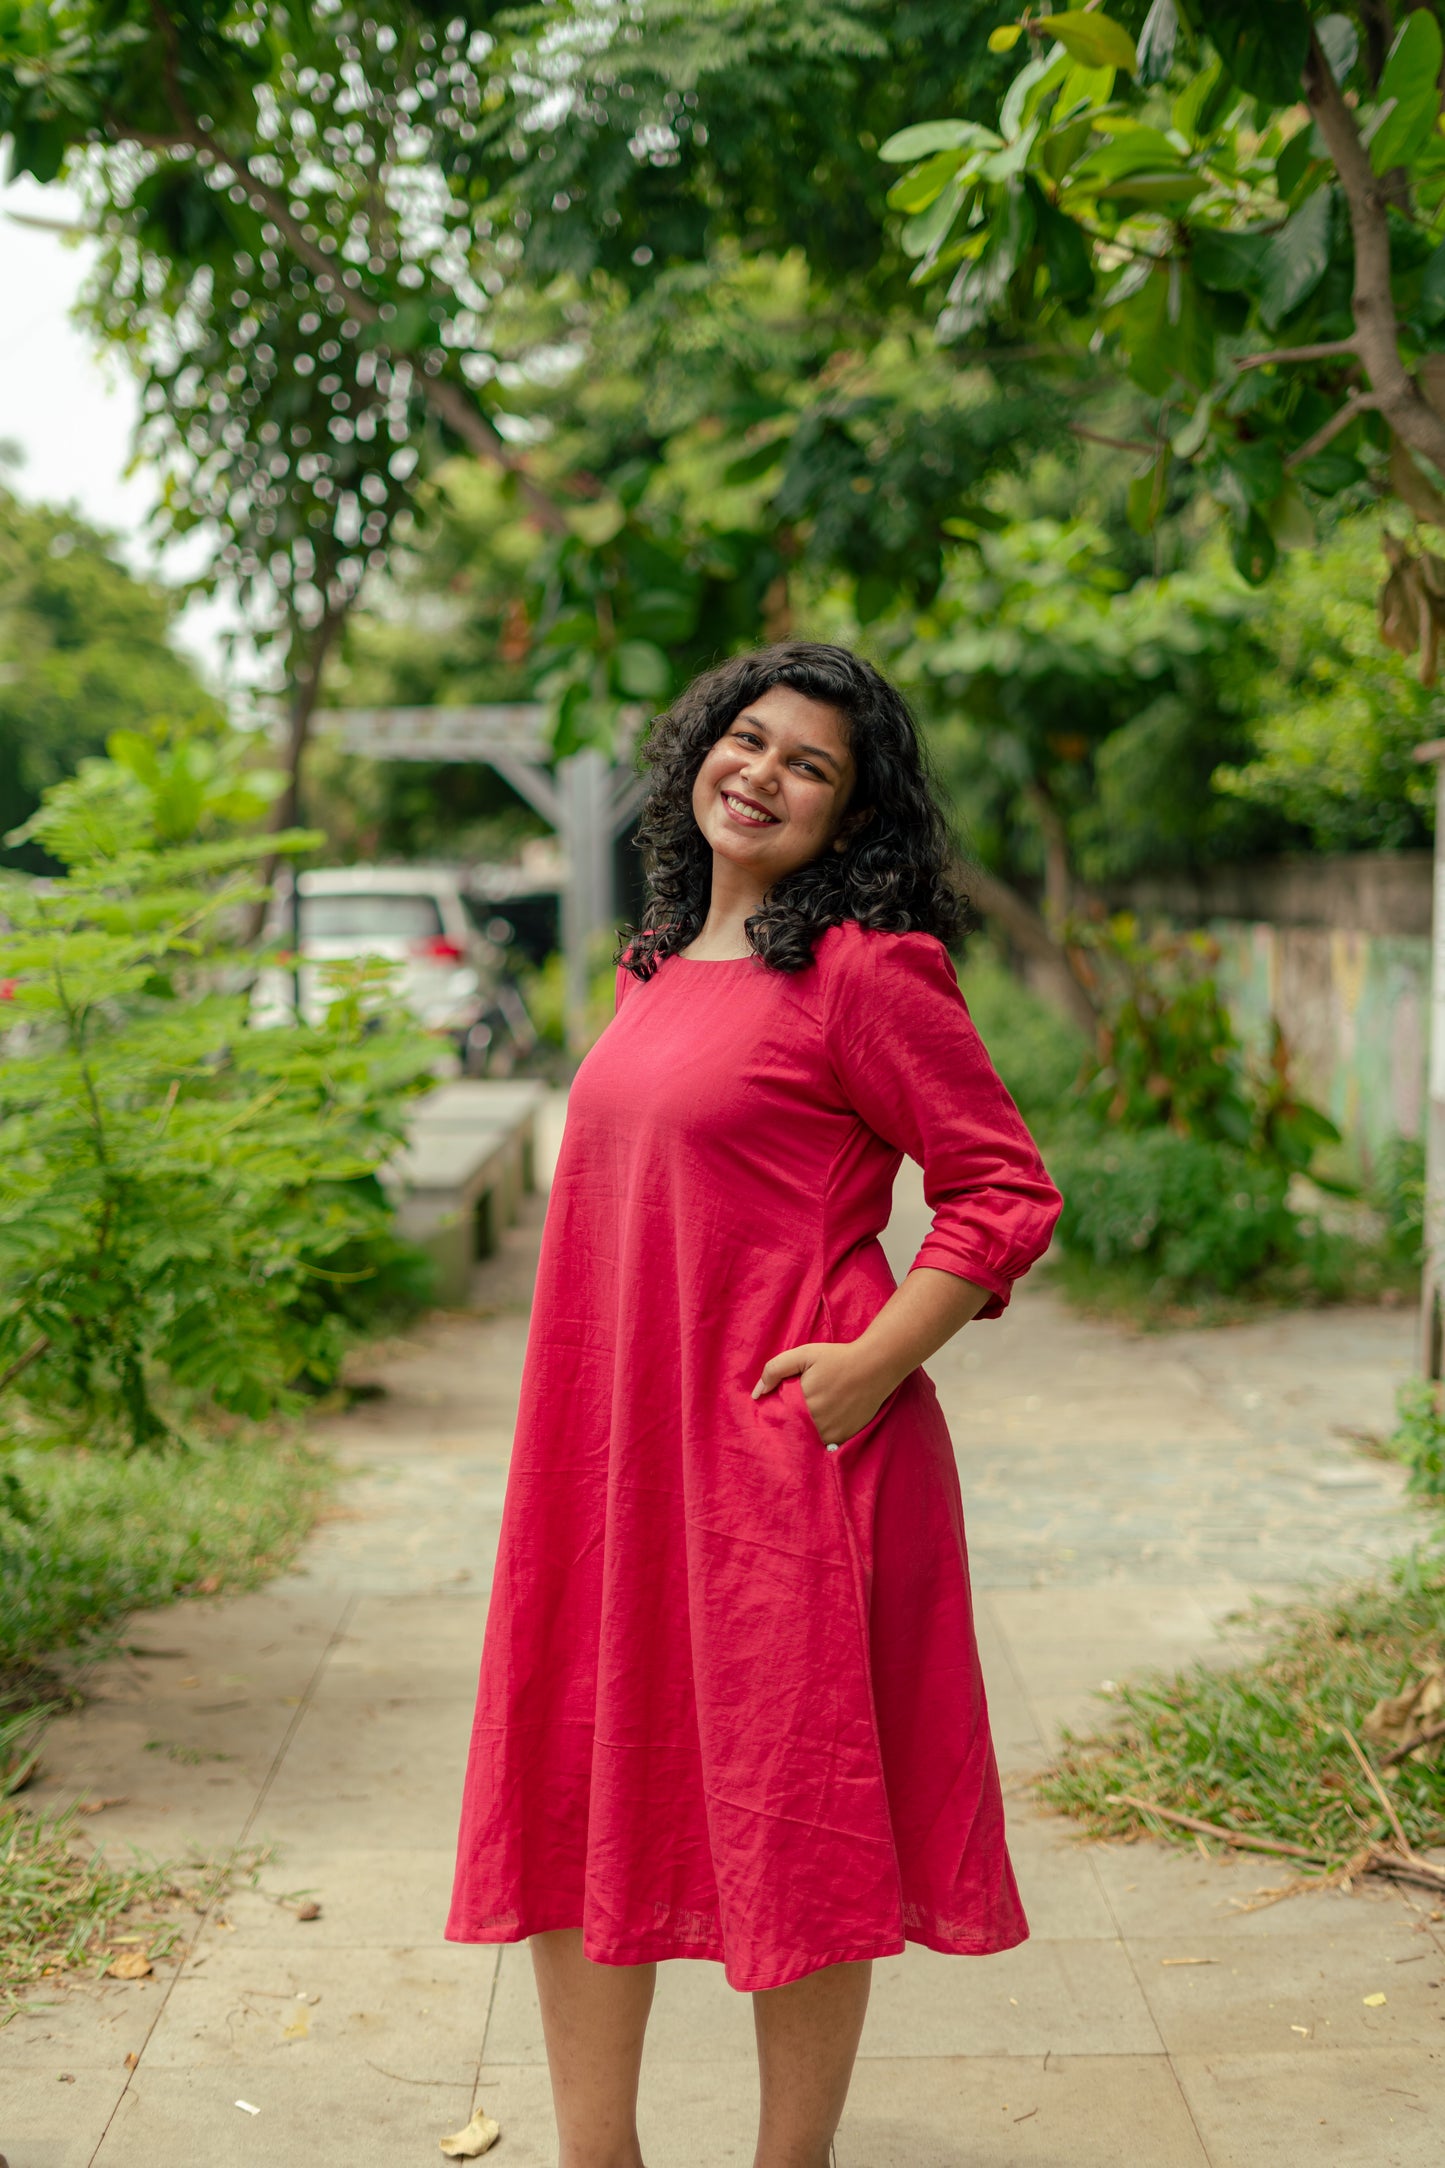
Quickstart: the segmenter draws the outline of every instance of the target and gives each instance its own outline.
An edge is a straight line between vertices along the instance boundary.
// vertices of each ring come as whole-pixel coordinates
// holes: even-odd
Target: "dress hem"
[[[620,1967],[685,1959],[723,1964],[729,1985],[737,1992],[767,1992],[841,1963],[877,1961],[902,1954],[907,1944],[915,1944],[945,1956],[987,1956],[1001,1954],[1030,1939],[1027,1925],[1005,1937],[935,1936],[917,1931],[843,1946],[820,1955],[784,1960],[781,1969],[771,1967],[768,1977],[734,1976],[720,1947],[714,1941],[700,1942],[665,1936],[638,1937],[635,1941],[603,1947],[584,1938],[584,1953],[592,1962]],[[444,1939],[454,1944],[486,1946],[517,1944],[536,1934],[580,1929],[582,1923],[573,1913],[562,1919],[540,1916],[529,1924],[517,1922],[469,1930],[448,1923]]]

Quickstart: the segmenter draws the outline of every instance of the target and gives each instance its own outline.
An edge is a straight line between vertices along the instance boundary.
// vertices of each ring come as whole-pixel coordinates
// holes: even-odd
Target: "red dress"
[[[1028,1934],[1004,1840],[1001,1799],[976,1648],[959,1486],[948,1433],[930,1380],[916,1370],[858,1434],[826,1452],[795,1379],[756,1403],[750,1396],[765,1358],[806,1340],[855,1338],[894,1290],[879,1238],[902,1154],[920,1161],[935,1222],[916,1260],[990,1289],[989,1317],[1047,1244],[1060,1201],[971,1024],[946,951],[931,935],[867,933],[850,923],[824,934],[808,971],[783,975],[756,961],[665,961],[646,983],[620,973],[618,1014],[578,1071],[548,1211],[464,1796],[450,1940],[494,1943],[577,1926],[594,1961],[719,1958],[737,1989],[774,1988],[831,1963],[898,1953],[907,1938],[944,1952],[996,1952]]]

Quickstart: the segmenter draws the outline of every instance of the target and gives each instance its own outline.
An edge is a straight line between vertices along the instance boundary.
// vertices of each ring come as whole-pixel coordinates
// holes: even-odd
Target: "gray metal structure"
[[[325,710],[317,718],[317,729],[340,741],[346,750],[372,758],[436,762],[472,762],[490,765],[546,820],[560,841],[568,869],[562,909],[562,938],[566,975],[566,1018],[569,1047],[579,1054],[585,1045],[587,987],[590,955],[596,935],[615,931],[616,909],[613,845],[634,819],[646,787],[634,771],[590,747],[553,762],[547,736],[547,710],[537,702],[448,707]],[[640,709],[625,719],[633,731],[643,718]]]

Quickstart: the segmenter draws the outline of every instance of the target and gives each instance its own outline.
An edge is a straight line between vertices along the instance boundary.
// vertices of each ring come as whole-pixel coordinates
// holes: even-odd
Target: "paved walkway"
[[[1342,1432],[1382,1426],[1412,1347],[1408,1320],[1378,1311],[1283,1318],[1219,1332],[1133,1338],[1079,1319],[1034,1285],[1002,1322],[967,1333],[933,1366],[958,1442],[979,1596],[979,1624],[1033,1941],[1000,1959],[947,1961],[918,1950],[880,1965],[856,2083],[838,2143],[839,2168],[1294,2168],[1317,2161],[1390,2168],[1438,2161],[1445,2096],[1445,1947],[1423,1908],[1388,1893],[1309,1899],[1243,1915],[1233,1905],[1272,1879],[1267,1864],[1218,1864],[1150,1845],[1091,1847],[1029,1805],[1021,1785],[1059,1721],[1089,1716],[1093,1688],[1131,1668],[1222,1648],[1218,1622],[1254,1592],[1353,1571],[1415,1539],[1394,1468],[1355,1455]],[[503,2124],[498,2168],[542,2168],[554,2158],[541,2039],[525,1950],[455,1949],[440,1941],[459,1785],[523,1340],[536,1215],[478,1280],[479,1316],[438,1320],[375,1360],[388,1394],[326,1427],[355,1473],[295,1572],[255,1595],[144,1616],[87,1708],[52,1730],[36,1804],[124,1795],[88,1827],[165,1854],[268,1840],[277,1860],[199,1928],[186,1961],[150,1980],[65,1993],[0,2032],[0,2145],[12,2168],[279,2168],[422,2164],[480,2102]],[[711,1966],[663,1967],[643,2085],[648,2168],[747,2168],[756,2111],[749,2010]],[[902,1197],[893,1237],[906,1257],[920,1202]],[[295,1917],[301,1892],[322,1906],[310,1924]]]

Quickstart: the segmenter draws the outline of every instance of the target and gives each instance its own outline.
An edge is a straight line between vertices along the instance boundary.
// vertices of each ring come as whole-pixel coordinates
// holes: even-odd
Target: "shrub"
[[[1161,1294],[1172,1296],[1200,1286],[1225,1294],[1236,1292],[1272,1264],[1294,1259],[1300,1252],[1300,1234],[1287,1200],[1288,1171],[1239,1148],[1156,1128],[1144,1133],[1079,1129],[1055,1139],[1048,1160],[1065,1199],[1059,1232],[1062,1245],[1105,1269],[1147,1262]]]
[[[1068,1106],[1090,1048],[1081,1033],[1031,990],[1013,978],[989,947],[972,945],[960,970],[960,983],[971,1014],[999,1074],[1027,1120],[1045,1128]]]
[[[1388,1448],[1409,1470],[1408,1487],[1414,1494],[1445,1502],[1445,1411],[1442,1407],[1442,1388],[1438,1382],[1422,1378],[1409,1379],[1398,1391],[1396,1403],[1397,1425],[1388,1442]]]
[[[244,775],[239,747],[156,737],[112,739],[114,756],[56,787],[18,837],[38,842],[67,869],[64,879],[34,884],[11,874],[0,887],[0,985],[10,1018],[0,1090],[7,1148],[0,1166],[0,1382],[28,1405],[21,1428],[137,1447],[166,1439],[186,1409],[206,1406],[255,1419],[292,1403],[296,1389],[334,1378],[359,1288],[396,1254],[389,1206],[374,1176],[401,1138],[404,1097],[425,1078],[435,1049],[389,1002],[385,970],[366,963],[337,974],[338,995],[317,1027],[250,1029],[247,991],[253,960],[226,943],[239,906],[257,894],[253,870],[276,840],[224,833],[264,804],[266,786]]]

